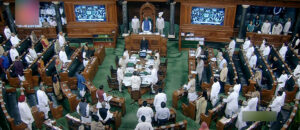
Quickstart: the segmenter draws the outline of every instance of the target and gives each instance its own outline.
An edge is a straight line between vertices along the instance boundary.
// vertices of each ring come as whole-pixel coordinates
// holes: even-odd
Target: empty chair
[[[140,90],[134,90],[133,92],[132,90],[130,94],[132,99],[135,100],[130,104],[134,104],[133,103],[138,101],[141,97],[141,95]]]
[[[113,78],[117,78],[117,70],[112,68],[114,67],[111,65],[110,67],[111,77]]]
[[[107,81],[110,89],[111,88],[110,92],[111,91],[114,90],[118,90],[119,89],[119,85],[117,80],[113,78],[112,78],[109,76],[107,76]]]

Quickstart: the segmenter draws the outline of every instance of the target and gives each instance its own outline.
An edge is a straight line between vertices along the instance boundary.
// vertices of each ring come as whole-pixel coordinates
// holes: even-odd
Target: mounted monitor
[[[74,5],[75,15],[76,21],[79,22],[106,22],[106,10],[105,5]]]
[[[224,23],[225,12],[225,8],[215,8],[197,7],[192,7],[191,16],[191,24],[209,25],[223,25]]]

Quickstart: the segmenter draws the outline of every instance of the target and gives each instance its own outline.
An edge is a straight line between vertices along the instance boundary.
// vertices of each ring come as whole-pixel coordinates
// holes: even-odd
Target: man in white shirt
[[[88,58],[83,58],[83,65],[85,68],[88,64],[89,60]]]
[[[48,97],[45,92],[45,89],[42,82],[41,83],[40,88],[41,89],[37,90],[37,94],[38,104],[39,111],[42,111],[44,113],[45,117],[45,119],[48,119],[48,113],[50,110],[49,105],[49,101]]]
[[[236,42],[234,38],[231,38],[231,40],[227,49],[229,53],[229,56],[233,56],[235,49]]]
[[[131,78],[131,86],[133,91],[136,91],[134,90],[139,91],[140,89],[141,81],[141,77],[139,76],[138,76],[137,72],[134,72],[132,77]]]
[[[51,18],[49,22],[50,26],[56,27],[57,25],[56,20],[55,22],[55,18]]]
[[[123,55],[126,59],[128,61],[130,57],[129,56],[128,50],[125,48],[123,54]]]
[[[77,113],[81,116],[81,122],[84,123],[91,123],[90,108],[89,104],[87,103],[85,98],[83,98],[85,97],[81,98],[81,103],[80,101],[76,108]]]
[[[34,62],[35,59],[28,53],[27,53],[25,57],[25,59],[28,65]]]
[[[139,31],[138,31],[140,27],[140,22],[138,18],[136,17],[138,16],[134,16],[134,17],[131,22],[132,30],[133,28],[133,33],[137,34]],[[126,31],[126,33],[127,33],[127,32]]]
[[[59,32],[58,38],[61,49],[62,48],[66,42],[64,35],[62,32]]]
[[[34,48],[34,47],[33,45],[30,49],[29,47],[29,53],[31,57],[35,59],[38,58],[37,54]]]
[[[250,68],[254,69],[256,67],[257,61],[257,56],[253,53],[249,60],[249,64]]]
[[[234,114],[237,113],[238,109],[238,101],[239,93],[236,91],[238,91],[236,87],[234,90],[230,90],[232,91],[227,98],[223,99],[223,102],[227,103],[225,111],[225,115],[228,117],[230,117]]]
[[[17,50],[14,46],[12,46],[9,52],[10,53],[10,57],[12,61],[15,61],[16,57],[20,55],[19,54]]]
[[[118,63],[120,67],[126,68],[128,61],[124,55],[123,57],[119,59],[119,63]]]
[[[291,26],[291,18],[288,18],[288,20],[285,24],[283,30],[284,35],[287,35]]]
[[[72,61],[70,60],[68,60],[68,58],[64,48],[63,47],[59,53],[59,58],[64,64]]]
[[[222,70],[224,66],[224,64],[228,64],[227,63],[226,59],[223,58],[223,56],[220,57],[219,70]]]
[[[282,91],[278,91],[278,94],[275,95],[277,95],[276,97],[269,106],[270,110],[276,112],[277,116],[279,115],[277,114],[281,111],[281,107],[284,106],[285,94],[286,93]],[[273,123],[275,122],[271,122],[271,126]],[[270,125],[269,126],[270,128]]]
[[[219,97],[218,94],[219,96],[220,89],[220,85],[219,81],[215,78],[214,77],[214,82],[211,88],[210,97],[211,102],[214,107],[218,101]]]
[[[280,89],[285,87],[286,81],[289,79],[287,74],[286,74],[285,70],[283,70],[281,75],[277,80],[278,85],[277,86],[275,94],[277,94],[277,93]]]
[[[198,75],[198,79],[201,86],[202,77],[203,73],[202,75],[204,68],[204,63],[203,59],[199,58],[197,58],[197,62],[196,71]]]
[[[5,26],[4,33],[6,37],[6,39],[10,39],[11,35],[11,32],[8,26]]]
[[[220,79],[221,91],[223,94],[224,90],[225,84],[227,80],[228,71],[227,64],[223,64],[223,68],[220,73]]]
[[[170,110],[166,107],[166,103],[164,102],[161,103],[161,108],[157,110],[156,109],[155,119],[158,123],[158,126],[164,125],[168,122],[170,115]]]
[[[246,101],[244,101],[241,108],[239,113],[238,114],[237,120],[235,125],[238,130],[240,130],[245,127],[247,126],[247,124],[244,120],[243,122],[243,113],[250,110],[249,109],[249,108]]]
[[[300,61],[298,61],[298,65],[296,67],[293,72],[293,74],[296,78],[300,78]]]
[[[151,75],[148,77],[151,78],[151,92],[154,93],[155,93],[155,91],[153,87],[158,81],[157,71],[159,70],[155,69],[157,68],[152,66],[149,68],[153,70],[151,70]]]
[[[153,68],[157,69],[155,70],[158,71],[159,69],[160,63],[160,59],[158,59],[155,55],[154,58],[154,63]]]
[[[158,16],[159,16],[156,21],[156,26],[160,35],[163,35],[164,23],[165,25],[164,20],[164,18],[162,18],[163,12],[159,12]]]
[[[163,102],[167,102],[167,97],[165,93],[163,93],[161,88],[159,88],[158,91],[159,92],[155,95],[153,104],[155,108],[155,110],[157,110],[161,108],[161,103]]]
[[[271,50],[269,45],[267,44],[266,43],[265,48],[263,51],[263,57],[264,57],[266,61],[268,61],[269,53],[270,55],[270,50]]]
[[[183,88],[188,91],[188,96],[189,102],[191,102],[195,101],[198,97],[196,90],[196,84],[195,77],[194,79],[192,75],[189,75],[189,81],[187,85],[185,84]]]
[[[267,40],[265,39],[263,39],[262,44],[260,46],[259,50],[262,51],[264,50],[266,46],[265,46],[267,42]]]
[[[285,43],[283,43],[283,44],[279,51],[280,56],[284,59],[282,60],[285,60],[286,53],[288,49],[288,45]]]
[[[122,92],[122,83],[124,76],[124,71],[123,67],[118,67],[117,72],[117,78],[119,85],[119,91]]]
[[[202,49],[200,45],[201,44],[196,45],[198,46],[196,51],[195,56],[196,58],[200,58]]]
[[[281,24],[279,23],[275,23],[277,24],[273,25],[272,32],[272,34],[276,35],[280,35],[282,31],[283,28]]]
[[[146,122],[151,123],[152,121],[153,116],[154,118],[154,113],[152,109],[153,108],[148,107],[147,105],[147,101],[143,101],[142,107],[139,108],[137,112],[137,115],[136,115],[138,119],[139,124],[141,121],[142,123],[141,117],[144,116],[145,116],[146,120],[142,122]]]
[[[18,36],[13,33],[11,33],[10,41],[13,46],[16,47],[19,43],[21,40],[17,37]]]
[[[268,20],[266,20],[263,24],[261,30],[262,34],[269,34],[269,33],[271,29],[271,22],[270,24]]]
[[[249,61],[250,59],[250,58],[254,52],[255,49],[253,45],[251,43],[249,47],[246,51],[246,56]]]
[[[20,115],[21,121],[25,123],[26,124],[28,129],[31,130],[32,130],[32,124],[34,121],[33,114],[32,116],[31,110],[27,103],[26,104],[26,99],[25,95],[22,94],[19,98],[18,105]]]
[[[245,41],[242,47],[243,47],[243,50],[246,51],[249,47],[251,43],[250,39],[251,38],[247,37],[246,36]]]
[[[256,92],[252,92],[251,97],[248,101],[247,103],[248,105],[249,111],[257,111],[257,106],[259,98],[259,93],[260,95],[259,91],[254,91]]]
[[[135,129],[136,130],[153,130],[152,124],[148,122],[146,122],[146,120],[145,116],[141,116],[141,122],[138,123]]]

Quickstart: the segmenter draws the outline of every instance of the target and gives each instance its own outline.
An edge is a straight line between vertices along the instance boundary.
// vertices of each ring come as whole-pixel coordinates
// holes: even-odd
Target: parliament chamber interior
[[[300,113],[299,109],[300,91],[300,0],[294,0],[81,0],[0,0],[0,6],[0,65],[1,69],[0,94],[0,130],[134,130],[254,130],[259,129],[270,130],[293,130],[300,129]]]

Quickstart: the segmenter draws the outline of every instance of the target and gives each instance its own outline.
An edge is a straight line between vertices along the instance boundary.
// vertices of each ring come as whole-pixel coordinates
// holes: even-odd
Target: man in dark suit
[[[144,38],[146,37],[143,37],[142,41],[141,39],[140,49],[143,50],[147,50],[148,49],[148,45],[149,41]]]

